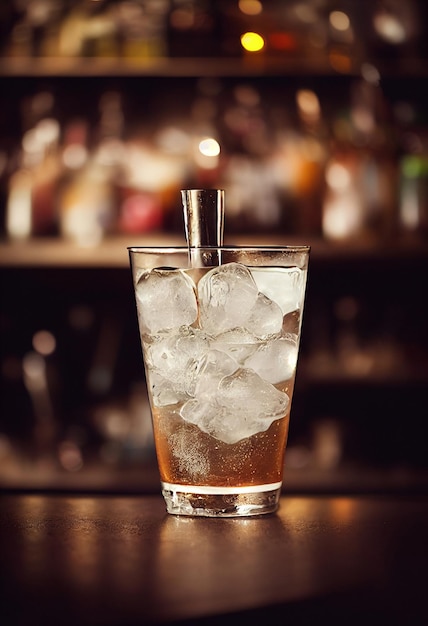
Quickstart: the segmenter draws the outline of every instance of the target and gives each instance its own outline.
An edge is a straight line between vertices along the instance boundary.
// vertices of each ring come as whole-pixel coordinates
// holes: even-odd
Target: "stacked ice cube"
[[[302,272],[296,268],[248,268],[240,263],[229,263],[209,270],[199,281],[197,286],[183,270],[156,269],[143,273],[138,279],[136,288],[137,306],[149,385],[155,407],[181,405],[180,414],[183,419],[223,442],[230,444],[268,429],[272,422],[285,416],[290,401],[287,394],[273,386],[294,376],[297,359],[299,328],[299,309],[304,286]]]

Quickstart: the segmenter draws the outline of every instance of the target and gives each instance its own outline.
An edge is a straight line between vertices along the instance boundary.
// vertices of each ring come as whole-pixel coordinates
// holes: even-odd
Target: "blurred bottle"
[[[11,32],[12,33],[20,14],[17,7],[13,2],[9,1],[0,3],[0,53],[2,56],[9,54]]]
[[[57,212],[55,192],[62,168],[59,157],[60,125],[58,121],[54,116],[54,98],[49,92],[39,92],[23,104],[23,133],[17,169],[10,177],[6,214],[6,231],[11,238],[23,238],[33,235],[54,235],[57,230]]]
[[[326,170],[326,192],[323,203],[323,234],[330,239],[349,239],[358,238],[381,239],[389,238],[395,231],[398,192],[396,159],[397,155],[396,140],[388,109],[382,92],[378,84],[379,76],[375,69],[366,72],[365,78],[356,81],[351,85],[349,110],[345,116],[337,116],[333,123],[333,137],[330,160]]]
[[[280,225],[282,218],[281,193],[278,177],[278,170],[272,157],[272,148],[275,143],[274,129],[262,93],[252,85],[239,82],[233,90],[231,99],[227,103],[218,121],[223,157],[219,172],[220,180],[218,186],[227,189],[227,210],[226,215],[227,229],[236,232],[253,232],[274,230]]]
[[[117,205],[115,176],[123,155],[123,146],[120,136],[123,124],[123,119],[119,94],[115,92],[106,92],[100,99],[100,118],[92,145],[87,145],[88,140],[85,122],[77,121],[66,135],[67,143],[64,148],[63,159],[74,155],[75,161],[69,161],[69,174],[63,182],[59,199],[60,221],[60,231],[63,236],[75,241],[80,245],[89,246],[98,245],[105,235],[114,231],[117,219]]]
[[[88,125],[85,119],[73,119],[65,124],[61,157],[63,168],[62,176],[58,184],[57,194],[57,198],[59,218],[59,230],[61,235],[72,238],[75,231],[69,222],[76,218],[73,208],[75,201],[74,197],[79,198],[78,189],[78,183],[84,172],[89,158],[88,141]]]
[[[420,154],[407,154],[402,157],[400,163],[400,200],[399,219],[401,231],[406,234],[425,239],[425,241],[428,237],[428,151]]]
[[[295,109],[288,107],[276,127],[275,141],[272,147],[274,168],[278,188],[281,194],[282,210],[281,225],[287,233],[303,233],[316,236],[321,234],[322,199],[324,194],[324,174],[328,153],[328,147],[325,127],[326,123],[318,95],[313,89],[298,89],[295,93]]]
[[[36,236],[57,234],[57,226],[58,220],[57,216],[56,193],[57,186],[62,170],[59,154],[60,126],[57,120],[53,118],[46,118],[37,125],[35,132],[39,135],[43,154],[39,163],[35,168],[33,174],[32,203],[32,234]]]
[[[66,238],[70,239],[83,246],[91,246],[98,245],[110,228],[114,211],[114,205],[111,190],[111,185],[105,164],[99,154],[93,154],[62,191],[60,203],[60,233]]]
[[[180,133],[174,129],[165,128],[153,142],[137,135],[127,141],[125,146],[126,156],[119,183],[119,209],[118,228],[119,232],[132,233],[141,233],[162,230],[183,230],[181,207],[177,201],[179,197],[179,191],[183,186],[188,166],[188,160],[181,153],[169,152],[168,147],[171,137],[173,141]],[[158,145],[162,142],[163,146]]]
[[[323,234],[327,239],[338,240],[344,240],[362,237],[365,231],[365,215],[364,200],[359,182],[359,165],[358,158],[354,150],[337,148],[332,153],[326,167],[326,190],[323,200],[323,209],[322,224]]]
[[[25,239],[31,236],[32,232],[32,203],[31,199],[32,189],[32,178],[31,163],[28,159],[28,156],[24,150],[23,157],[20,161],[18,168],[10,177],[8,183],[8,191],[7,196],[5,225],[7,236],[12,239]]]
[[[58,39],[58,54],[64,56],[115,57],[118,53],[118,42],[117,25],[115,17],[115,3],[110,0],[81,0],[77,3],[73,2],[69,5],[67,13],[63,17],[59,30]]]
[[[6,149],[0,149],[0,238],[5,234],[6,218],[7,192],[8,187],[9,169],[10,157]]]
[[[168,44],[169,56],[174,57],[218,57],[221,53],[222,34],[219,4],[213,0],[172,0],[168,18]]]
[[[108,175],[112,205],[111,218],[107,232],[115,231],[122,232],[143,232],[158,229],[162,223],[162,215],[161,200],[157,192],[162,185],[162,176],[163,170],[154,154],[146,160],[138,148],[139,144],[138,140],[126,141],[124,137],[125,123],[125,117],[123,107],[123,94],[116,91],[105,92],[100,101],[100,119],[97,135],[97,145],[95,149],[98,159],[104,162],[105,170]],[[148,185],[142,181],[150,181]]]
[[[55,56],[58,52],[58,39],[60,26],[66,10],[65,0],[28,0],[24,2],[20,0],[15,0],[13,7],[14,19],[8,34],[8,40],[5,51],[8,56]]]
[[[428,129],[426,113],[423,103],[417,97],[408,92],[394,107],[395,122],[399,139],[400,153],[398,162],[399,172],[399,192],[398,227],[400,234],[415,240],[428,239]]]
[[[169,4],[169,0],[140,0],[139,2],[123,0],[115,4],[115,20],[118,26],[118,33],[120,50],[119,54],[126,58],[146,58],[167,56],[167,27]]]

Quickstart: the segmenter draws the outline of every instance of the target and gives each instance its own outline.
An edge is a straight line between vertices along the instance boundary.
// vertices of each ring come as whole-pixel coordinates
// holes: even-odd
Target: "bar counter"
[[[160,495],[115,495],[9,492],[0,493],[0,623],[4,626],[72,625],[87,626],[133,626],[149,624],[241,624],[247,620],[264,624],[363,624],[419,626],[428,624],[428,499],[424,496],[283,496],[278,513],[267,517],[232,519],[208,519],[168,516]]]

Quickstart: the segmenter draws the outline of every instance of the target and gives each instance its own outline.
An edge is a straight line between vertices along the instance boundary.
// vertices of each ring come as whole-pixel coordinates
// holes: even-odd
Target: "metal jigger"
[[[191,264],[194,267],[221,265],[220,252],[216,250],[199,250],[202,248],[223,246],[224,229],[224,190],[216,189],[190,189],[188,190],[181,190],[186,238],[188,245]]]

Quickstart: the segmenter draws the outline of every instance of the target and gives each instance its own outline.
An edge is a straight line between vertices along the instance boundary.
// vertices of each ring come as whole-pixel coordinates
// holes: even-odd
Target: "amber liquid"
[[[290,411],[294,385],[294,374],[289,380],[273,385],[279,390],[287,394],[290,401],[285,415],[280,419],[275,420],[266,431],[260,432],[232,444],[224,442],[204,432],[197,426],[183,419],[180,415],[181,403],[161,407],[151,404],[155,444],[161,480],[163,484],[177,485],[237,488],[278,484],[282,481],[285,449],[288,435]],[[210,268],[187,271],[197,285],[199,280]],[[145,346],[144,337],[142,337],[143,353]],[[145,362],[146,371],[150,366]]]
[[[284,460],[289,424],[289,409],[284,418],[274,421],[268,429],[232,444],[225,443],[203,432],[196,426],[185,421],[179,416],[180,405],[152,409],[154,434],[161,480],[166,483],[186,485],[205,485],[215,487],[239,487],[277,483],[282,480]],[[292,380],[285,385],[275,385],[288,394],[291,401],[293,388]]]

